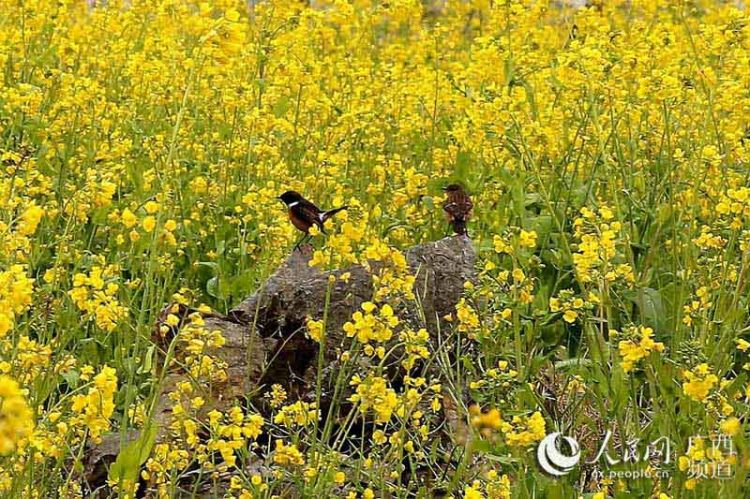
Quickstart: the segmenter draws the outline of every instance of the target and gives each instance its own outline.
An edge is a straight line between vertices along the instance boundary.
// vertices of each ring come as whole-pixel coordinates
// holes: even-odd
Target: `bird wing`
[[[322,227],[321,213],[322,213],[320,209],[312,203],[302,198],[299,203],[292,208],[298,217],[312,224]]]

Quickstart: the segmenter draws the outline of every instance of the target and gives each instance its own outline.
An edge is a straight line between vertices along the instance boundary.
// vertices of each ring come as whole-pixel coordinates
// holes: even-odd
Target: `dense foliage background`
[[[74,0],[0,0],[0,490],[9,497],[70,497],[91,492],[81,463],[104,435],[142,428],[139,452],[123,453],[101,493],[176,496],[214,487],[214,494],[241,498],[300,495],[367,497],[458,496],[747,497],[750,318],[747,311],[750,251],[750,30],[748,14],[728,2],[608,1],[577,9],[549,1],[482,0],[424,5],[417,0],[319,0],[312,7],[291,0],[197,2],[177,0],[110,1],[96,7]],[[206,412],[199,388],[226,376],[208,347],[220,347],[223,339],[202,328],[199,315],[170,345],[186,349],[185,370],[165,436],[154,442],[151,422],[169,349],[160,348],[152,335],[159,310],[172,300],[225,311],[253,290],[287,256],[297,236],[276,196],[287,189],[296,189],[323,206],[351,205],[316,242],[315,264],[328,268],[381,259],[396,270],[378,284],[375,301],[352,320],[347,358],[372,358],[375,369],[351,361],[340,382],[356,391],[352,416],[372,422],[375,431],[367,439],[353,439],[344,431],[327,440],[320,438],[316,404],[293,400],[279,387],[267,387],[271,417],[240,400],[232,410]],[[410,331],[390,315],[396,301],[413,300],[398,250],[445,236],[441,187],[459,179],[473,195],[476,209],[469,230],[479,254],[478,280],[469,285],[448,332],[457,355],[448,356],[419,331]],[[614,432],[609,454],[617,457],[627,440],[671,438],[676,455],[663,478],[607,479],[609,469],[645,470],[649,462],[582,465],[561,479],[543,474],[535,460],[536,443],[549,432],[574,435],[590,458],[608,429]],[[405,363],[432,357],[440,368],[393,388],[381,369],[389,355],[380,345],[393,337],[410,348]],[[711,440],[728,435],[734,455],[712,450]],[[307,334],[320,341],[325,324],[312,321]],[[444,424],[446,412],[459,415],[453,425]],[[715,477],[729,466],[732,477]]]

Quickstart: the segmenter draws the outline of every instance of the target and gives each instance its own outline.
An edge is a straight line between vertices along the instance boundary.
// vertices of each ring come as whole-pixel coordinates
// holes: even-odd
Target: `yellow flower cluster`
[[[384,304],[378,309],[377,305],[368,301],[361,305],[362,311],[356,311],[352,316],[352,320],[344,324],[343,328],[348,337],[352,338],[356,337],[357,341],[366,345],[370,343],[381,343],[386,342],[392,338],[394,333],[394,329],[398,326],[400,321],[389,304]]]
[[[319,411],[315,408],[315,404],[302,401],[297,401],[295,403],[281,407],[279,411],[274,418],[274,423],[288,427],[299,426],[306,426],[317,421],[319,417]]]
[[[682,385],[683,393],[692,399],[699,402],[704,402],[714,388],[719,383],[719,379],[717,375],[712,373],[708,364],[702,363],[695,367],[692,371],[688,370],[684,371],[683,375],[685,380]]]
[[[154,447],[141,475],[144,480],[154,485],[158,493],[158,497],[163,498],[169,497],[168,488],[169,475],[173,472],[185,469],[192,460],[190,453],[186,449],[181,449],[169,443],[158,443]]]
[[[509,446],[514,447],[526,447],[540,440],[546,436],[546,423],[541,413],[537,411],[530,416],[514,416],[510,422],[504,421],[501,425],[501,429]]]
[[[69,293],[76,306],[82,311],[102,329],[109,332],[114,330],[127,313],[127,309],[119,304],[117,297],[119,289],[115,276],[118,270],[116,266],[110,266],[104,267],[94,266],[88,274],[82,273],[75,274],[73,280],[73,287]]]
[[[273,384],[271,387],[271,390],[264,395],[269,401],[272,408],[277,408],[281,407],[283,403],[287,400],[288,395],[285,389],[281,385],[277,384]]]
[[[324,322],[321,320],[317,321],[313,319],[308,318],[306,322],[307,332],[310,338],[317,342],[321,342],[325,336],[324,326]]]
[[[493,235],[493,247],[496,252],[501,254],[504,253],[512,256],[515,252],[514,247],[529,249],[534,249],[537,245],[537,241],[538,235],[534,230],[528,231],[518,228],[516,237],[512,237],[508,234],[504,234],[503,236],[497,235]]]
[[[199,461],[203,464],[205,468],[210,470],[212,466],[206,461],[211,452],[218,452],[222,459],[221,468],[234,467],[236,463],[235,452],[246,448],[248,440],[255,440],[261,434],[264,421],[259,414],[245,414],[240,407],[234,406],[225,413],[215,410],[209,411],[208,417],[210,436],[204,448],[203,444],[197,446],[197,450],[200,457]],[[197,437],[193,428],[188,435],[188,443],[197,443]],[[186,429],[191,425],[186,424],[193,421],[185,419]]]
[[[485,437],[489,438],[496,432],[501,432],[507,444],[511,447],[526,447],[540,440],[546,436],[546,423],[540,412],[535,412],[529,416],[513,416],[510,421],[504,420],[498,409],[492,408],[486,412],[482,412],[478,406],[471,406],[469,411],[471,415],[471,425]]]
[[[12,266],[7,270],[0,272],[0,339],[9,333],[8,332],[12,330],[15,324],[16,317],[26,311],[32,302],[33,288],[33,279],[29,278],[23,265],[18,264]]]
[[[474,333],[479,328],[480,324],[479,316],[472,306],[467,301],[465,298],[461,298],[456,307],[456,317],[458,321],[457,328],[458,331],[466,333]]]
[[[464,499],[510,499],[511,495],[511,483],[508,475],[500,475],[496,470],[491,470],[486,473],[484,488],[484,494],[481,480],[474,480],[471,485],[464,486]]]
[[[689,326],[693,325],[695,321],[705,320],[706,316],[713,304],[711,300],[711,296],[710,289],[706,286],[702,286],[696,290],[695,295],[696,299],[691,300],[690,303],[683,306],[683,316],[682,321],[685,325]]]
[[[19,446],[27,442],[34,428],[33,412],[30,408],[20,387],[16,381],[6,376],[0,376],[0,455],[4,456],[14,451]]]
[[[216,352],[224,343],[224,338],[215,331],[208,331],[205,327],[205,321],[198,311],[189,315],[185,325],[181,328],[175,341],[182,344],[186,354],[182,365],[187,366],[190,374],[187,379],[178,383],[168,396],[171,403],[169,414],[169,438],[155,446],[141,475],[157,493],[159,497],[168,497],[176,476],[185,471],[191,463],[197,463],[206,473],[222,473],[228,475],[234,489],[244,490],[243,474],[238,472],[245,464],[247,449],[257,449],[256,439],[263,433],[265,422],[261,415],[244,411],[240,406],[234,405],[223,411],[211,407],[207,401],[213,384],[223,382],[226,378],[225,363],[216,357]],[[179,295],[180,301],[186,301],[186,296]],[[262,486],[254,481],[251,487]]]
[[[631,372],[639,361],[654,352],[662,352],[664,349],[664,343],[653,341],[653,328],[641,326],[623,329],[621,335],[626,338],[618,342],[619,353],[622,359],[621,365],[626,374]],[[610,335],[619,337],[620,335],[615,335],[616,331],[611,331]]]
[[[304,465],[305,459],[303,455],[294,444],[286,444],[281,440],[276,440],[274,454],[274,462],[283,466],[287,466]]]
[[[564,321],[571,324],[577,321],[582,313],[593,309],[599,302],[597,295],[590,291],[586,300],[574,294],[573,290],[561,290],[558,296],[550,298],[549,304],[551,312],[557,313],[561,313]]]
[[[407,328],[400,332],[400,339],[404,346],[406,356],[401,362],[402,366],[408,371],[412,369],[417,361],[421,359],[427,359],[430,355],[430,350],[427,346],[430,338],[427,329],[421,328],[417,332]]]
[[[351,384],[356,387],[356,392],[349,397],[349,401],[358,404],[359,410],[362,414],[366,414],[372,409],[377,423],[387,423],[400,403],[399,398],[395,391],[389,386],[387,380],[379,376],[369,376],[362,381],[358,376],[352,379]]]
[[[471,415],[471,423],[473,427],[481,432],[486,436],[490,436],[493,431],[497,431],[502,427],[503,421],[500,412],[495,407],[486,412],[482,412],[478,406],[474,405],[469,408],[469,412]]]
[[[373,283],[375,287],[374,300],[379,301],[390,299],[394,302],[400,298],[407,300],[414,300],[415,296],[413,291],[416,278],[410,270],[404,253],[398,250],[381,243],[375,247],[366,249],[365,256],[370,267],[376,261],[376,270],[373,274]]]
[[[220,331],[216,330],[208,330],[205,326],[205,321],[199,313],[192,313],[189,318],[189,322],[180,331],[178,341],[183,344],[186,355],[184,361],[191,375],[196,379],[219,382],[225,381],[227,376],[225,363],[211,353],[225,344],[225,340]]]
[[[312,258],[309,263],[310,266],[318,266],[323,268],[355,263],[359,260],[356,251],[361,250],[361,246],[365,244],[366,224],[366,218],[362,219],[356,224],[347,220],[348,216],[348,212],[344,211],[337,216],[337,220],[340,224],[338,231],[330,237],[326,239],[326,246],[322,249],[315,251]],[[351,204],[356,207],[356,202]]]
[[[50,179],[39,171],[36,158],[31,157],[30,151],[26,150],[19,152],[0,149],[0,164],[3,168],[4,175],[0,180],[0,208],[11,217],[0,217],[0,257],[5,261],[7,256],[18,262],[25,262],[32,248],[31,236],[35,234],[43,218],[47,213],[44,207],[39,205],[33,196],[49,193],[51,185]],[[48,210],[52,215],[56,214],[57,210],[51,206]],[[28,85],[24,85],[28,89],[32,88]]]
[[[71,497],[93,493],[80,475],[91,440],[159,426],[159,436],[139,472],[101,493],[168,498],[188,490],[244,498],[290,494],[326,497],[408,497],[443,490],[446,496],[501,497],[528,492],[662,497],[675,480],[605,482],[577,472],[553,481],[543,476],[530,451],[546,429],[541,401],[570,416],[572,427],[616,421],[624,439],[652,440],[660,430],[674,442],[721,431],[738,445],[737,467],[746,461],[750,315],[745,304],[750,250],[750,93],[750,17],[740,1],[387,0],[149,0],[0,0],[0,400],[0,493],[16,497]],[[363,266],[373,277],[372,296],[344,327],[350,341],[333,347],[343,360],[318,373],[315,359],[293,359],[307,370],[291,383],[262,376],[262,387],[235,386],[223,336],[202,315],[183,312],[194,298],[223,313],[252,292],[288,257],[297,233],[276,196],[292,188],[324,208],[349,205],[312,238],[311,264],[336,275],[330,284],[346,288],[352,266]],[[475,203],[468,230],[477,255],[477,274],[446,321],[423,316],[414,288],[420,263],[407,248],[447,237],[442,186],[462,182]],[[746,474],[739,469],[732,480],[688,482],[697,495],[743,496]],[[445,448],[464,448],[473,436],[468,420],[485,440],[457,468]],[[306,323],[310,339],[326,344],[325,322],[316,316]],[[251,364],[279,373],[286,356],[271,355]],[[156,318],[176,289],[179,306]],[[663,404],[689,405],[666,415]],[[271,335],[262,345],[287,346]],[[262,407],[264,418],[244,407]]]
[[[581,217],[574,219],[574,236],[579,241],[577,245],[577,252],[573,254],[573,260],[579,280],[584,283],[594,282],[602,278],[610,282],[620,279],[628,283],[632,282],[634,278],[631,266],[626,263],[619,263],[617,245],[622,229],[622,223],[614,220],[614,212],[608,207],[602,204],[596,212],[586,207],[580,209]]]
[[[10,361],[0,361],[0,373],[4,373],[11,372],[18,373],[17,379],[23,383],[29,383],[36,379],[50,364],[50,359],[52,356],[52,348],[28,337],[23,335],[18,338],[14,348],[9,339],[0,339],[0,347],[8,351],[15,348],[15,357]]]
[[[166,243],[170,248],[178,245],[174,231],[178,229],[178,224],[176,220],[170,218],[159,224],[159,213],[162,207],[158,202],[152,200],[145,203],[141,209],[135,208],[135,212],[128,208],[124,208],[121,212],[115,209],[107,218],[113,223],[121,223],[126,230],[131,230],[128,234],[128,239],[131,243],[135,243],[140,240],[143,234],[147,235],[154,232],[158,224],[160,229],[157,241]],[[126,241],[124,234],[117,234],[116,241],[118,245],[123,245]],[[143,218],[140,221],[140,227],[143,232],[138,231],[139,219],[139,215]]]
[[[40,222],[45,213],[44,209],[38,206],[32,202],[24,211],[21,215],[17,224],[16,229],[20,235],[28,236],[35,233]]]
[[[94,442],[100,442],[102,434],[110,428],[110,419],[114,412],[115,406],[114,397],[116,393],[118,380],[116,370],[105,365],[93,379],[92,385],[88,389],[86,393],[75,395],[72,399],[71,410],[78,415],[72,419],[72,424],[77,426],[77,432],[88,434]]]

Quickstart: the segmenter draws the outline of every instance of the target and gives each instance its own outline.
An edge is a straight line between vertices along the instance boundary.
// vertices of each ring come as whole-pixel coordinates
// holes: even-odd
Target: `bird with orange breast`
[[[456,234],[463,235],[467,235],[467,224],[471,216],[473,208],[473,204],[470,197],[461,184],[454,183],[442,188],[446,194],[446,198],[443,204],[443,208],[447,219]]]
[[[296,229],[304,233],[303,237],[296,243],[294,249],[298,249],[303,243],[307,239],[312,237],[309,233],[311,227],[316,226],[324,234],[326,234],[324,223],[329,219],[339,212],[348,208],[348,206],[343,206],[329,210],[321,210],[315,204],[305,199],[300,193],[290,190],[285,192],[278,197],[287,207],[289,219]]]

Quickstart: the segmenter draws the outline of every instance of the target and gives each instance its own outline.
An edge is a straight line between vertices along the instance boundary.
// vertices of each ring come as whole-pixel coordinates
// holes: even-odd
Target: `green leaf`
[[[544,240],[551,233],[554,228],[553,220],[550,215],[541,215],[529,219],[527,223],[530,229],[534,230],[540,240]]]
[[[73,387],[77,386],[80,376],[78,372],[74,370],[69,370],[62,373],[63,378],[69,386]]]
[[[627,377],[619,366],[615,366],[610,373],[610,400],[612,404],[612,413],[617,414],[621,412],[627,404],[629,400]]]
[[[138,374],[147,374],[151,372],[155,350],[155,345],[151,345],[147,350],[142,362],[141,363],[138,368]]]
[[[279,99],[273,106],[273,112],[276,118],[282,117],[286,112],[289,107],[290,101],[289,96],[284,96]]]
[[[492,461],[498,462],[502,464],[509,465],[520,463],[522,462],[522,460],[508,455],[500,455],[488,454],[484,456],[487,460]]]
[[[145,463],[149,456],[153,447],[157,433],[157,426],[154,424],[150,424],[144,428],[139,438],[129,442],[122,448],[115,461],[109,469],[109,480],[116,483],[121,483],[128,481],[137,482],[140,467]]]
[[[207,281],[206,286],[206,290],[209,295],[215,298],[221,299],[222,297],[220,293],[219,284],[219,280],[218,276],[214,276]]]
[[[591,359],[581,358],[580,357],[559,361],[554,363],[555,369],[565,369],[569,368],[574,367],[590,366],[592,363]]]
[[[664,330],[666,326],[666,315],[661,295],[659,291],[652,288],[642,288],[644,289],[632,291],[625,294],[626,298],[637,306],[642,322],[647,326],[653,327],[658,331]]]

